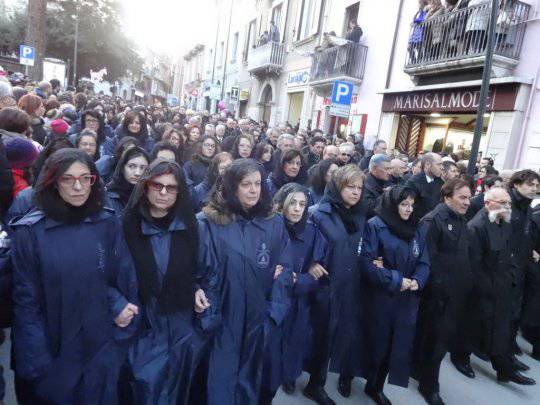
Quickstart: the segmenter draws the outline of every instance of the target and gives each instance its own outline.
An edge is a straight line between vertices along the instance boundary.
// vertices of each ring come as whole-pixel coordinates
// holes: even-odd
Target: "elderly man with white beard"
[[[499,188],[493,188],[484,193],[485,205],[468,224],[470,243],[470,261],[475,281],[475,304],[471,309],[473,313],[475,329],[473,335],[473,342],[474,351],[489,357],[499,382],[512,382],[522,385],[534,385],[536,381],[521,374],[513,359],[512,342],[513,338],[512,327],[513,314],[512,309],[512,289],[517,287],[512,283],[511,270],[514,259],[511,247],[512,229],[510,224],[511,214],[511,197],[505,189]]]

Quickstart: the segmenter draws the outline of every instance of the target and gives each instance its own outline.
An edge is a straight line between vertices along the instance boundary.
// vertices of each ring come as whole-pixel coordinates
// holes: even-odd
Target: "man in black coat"
[[[439,371],[441,362],[448,351],[452,352],[452,358],[459,367],[460,371],[473,378],[474,374],[467,360],[468,353],[465,323],[467,319],[465,315],[468,305],[472,288],[472,278],[468,254],[468,240],[467,223],[464,216],[469,206],[471,193],[468,183],[460,179],[453,179],[443,186],[441,192],[443,201],[421,220],[426,233],[426,241],[430,257],[430,276],[421,296],[417,326],[416,350],[414,371],[419,382],[419,390],[428,404],[440,405],[444,403],[439,394]]]
[[[515,290],[519,288],[514,281],[510,270],[514,265],[515,257],[512,253],[512,245],[513,231],[510,223],[511,209],[511,199],[507,191],[501,188],[493,188],[485,193],[485,206],[468,224],[470,244],[470,259],[475,281],[474,292],[474,303],[471,307],[471,311],[475,333],[473,341],[476,350],[489,356],[493,367],[497,373],[497,381],[502,382],[512,382],[522,385],[531,385],[536,384],[534,380],[519,373],[520,364],[516,364],[512,348],[513,333],[514,303]]]
[[[525,271],[528,261],[532,255],[532,236],[529,234],[530,230],[532,210],[530,205],[539,189],[540,179],[540,175],[534,171],[526,169],[514,173],[509,182],[509,192],[512,202],[512,211],[511,222],[512,230],[511,247],[515,262],[511,269],[513,284],[516,288],[513,289],[514,317],[513,331],[514,341],[514,352],[521,355],[521,350],[515,342],[521,316],[523,298],[525,275]]]
[[[444,181],[441,179],[442,171],[442,160],[439,154],[433,153],[426,153],[422,159],[422,171],[416,175],[411,177],[406,183],[406,186],[412,188],[417,193],[417,201],[415,201],[415,211],[417,216],[421,218],[429,212],[434,209],[436,205],[440,202],[440,191]]]
[[[407,164],[404,160],[397,158],[391,159],[391,173],[389,181],[392,185],[403,185],[405,182],[404,176],[407,171]]]
[[[309,145],[306,154],[305,152],[304,157],[306,164],[306,168],[308,169],[317,164],[321,160],[324,148],[326,144],[325,139],[320,136],[313,136],[309,141]]]
[[[369,172],[364,183],[362,196],[367,212],[367,217],[368,219],[376,215],[374,211],[379,204],[383,193],[386,187],[391,186],[389,182],[391,167],[391,160],[387,155],[381,154],[377,154],[372,157],[369,166]]]
[[[361,170],[364,171],[368,169],[370,160],[371,160],[372,156],[376,155],[377,154],[386,154],[387,150],[387,143],[383,140],[378,140],[373,144],[373,149],[371,153],[366,153],[364,157],[362,159],[359,164]]]
[[[538,315],[540,312],[540,259],[539,255],[540,251],[540,205],[537,205],[532,212],[530,233],[533,243],[534,250],[533,255],[529,261],[526,271],[523,312],[521,320],[521,327],[524,337],[533,345],[532,357],[540,362],[540,318]]]

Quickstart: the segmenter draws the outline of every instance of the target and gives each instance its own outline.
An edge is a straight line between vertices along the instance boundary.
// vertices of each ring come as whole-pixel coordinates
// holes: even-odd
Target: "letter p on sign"
[[[332,104],[349,105],[351,104],[352,95],[353,91],[353,84],[348,82],[342,81],[335,81],[333,88],[332,100]]]

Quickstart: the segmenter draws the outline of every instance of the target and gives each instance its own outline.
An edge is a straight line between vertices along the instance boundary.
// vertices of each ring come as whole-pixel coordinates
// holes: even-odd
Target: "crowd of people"
[[[338,394],[349,398],[353,378],[365,378],[365,393],[377,404],[391,404],[384,392],[385,382],[407,388],[410,377],[419,381],[419,390],[428,404],[443,404],[439,388],[439,367],[448,352],[455,367],[468,378],[475,378],[470,355],[490,360],[498,381],[532,386],[536,381],[522,373],[530,367],[519,359],[518,332],[533,345],[532,357],[540,362],[540,263],[540,209],[531,203],[540,191],[540,175],[532,170],[496,171],[491,158],[480,159],[476,176],[468,176],[465,162],[434,153],[422,153],[414,162],[381,139],[365,150],[361,136],[330,136],[317,129],[305,130],[282,124],[270,128],[253,120],[160,105],[139,105],[122,99],[53,89],[49,83],[15,89],[0,79],[0,289],[0,328],[11,328],[12,358],[17,399],[20,404],[270,404],[279,388],[291,395],[302,372],[310,374],[302,395],[319,404],[336,404],[325,390],[327,373],[339,373]]]

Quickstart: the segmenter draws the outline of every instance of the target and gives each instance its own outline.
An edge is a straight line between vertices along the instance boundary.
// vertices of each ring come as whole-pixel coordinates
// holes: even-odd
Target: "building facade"
[[[234,111],[237,117],[247,117],[273,125],[284,122],[300,128],[320,128],[326,133],[338,134],[355,133],[363,135],[368,149],[377,138],[387,140],[391,147],[415,156],[422,151],[447,151],[467,160],[472,142],[480,93],[481,76],[486,53],[486,43],[490,1],[446,1],[447,7],[422,21],[416,0],[287,0],[216,0],[216,34],[204,47],[198,107],[212,111],[223,109]],[[481,155],[492,157],[497,168],[540,167],[540,116],[539,83],[540,59],[534,47],[540,35],[540,0],[502,0],[498,10],[491,81],[486,113],[481,124],[483,131],[480,144]],[[344,80],[355,85],[349,117],[335,117],[330,112],[330,97],[334,80]],[[359,41],[345,41],[351,22],[356,22],[364,32]]]

